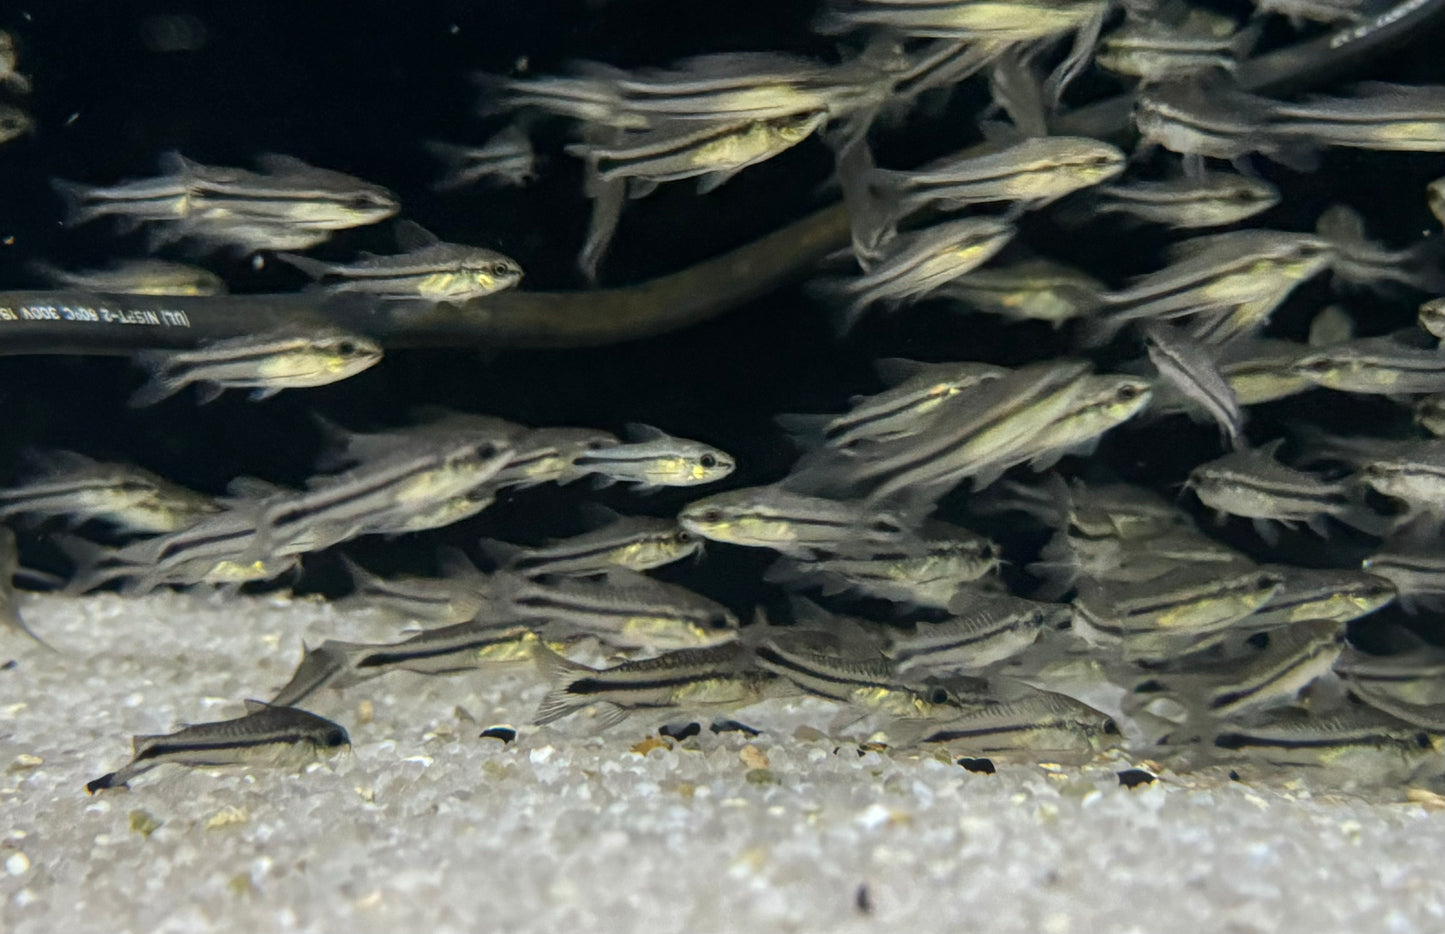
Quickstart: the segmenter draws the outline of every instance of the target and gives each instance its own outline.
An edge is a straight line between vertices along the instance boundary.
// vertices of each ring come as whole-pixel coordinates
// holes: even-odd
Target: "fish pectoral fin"
[[[13,607],[6,607],[0,610],[0,625],[13,629],[21,633],[38,645],[48,651],[59,653],[56,649],[35,633],[25,622],[18,611]]]
[[[1279,530],[1272,520],[1257,518],[1251,520],[1253,527],[1263,542],[1271,547],[1278,545],[1280,538]]]
[[[701,195],[708,194],[737,175],[740,169],[730,169],[705,173],[699,179],[696,192]]]
[[[921,718],[899,718],[888,723],[883,731],[887,736],[887,742],[891,748],[907,748],[919,745],[925,736],[939,725],[936,722]]]

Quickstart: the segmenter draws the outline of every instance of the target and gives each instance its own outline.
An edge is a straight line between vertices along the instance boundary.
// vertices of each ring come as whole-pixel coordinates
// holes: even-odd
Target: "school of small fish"
[[[1401,153],[1445,169],[1445,87],[1366,82],[1286,99],[1246,91],[1234,78],[1268,25],[1365,22],[1385,9],[1361,0],[1267,0],[1247,22],[1168,0],[826,0],[812,27],[845,49],[833,63],[771,51],[712,53],[636,70],[580,61],[561,75],[482,76],[482,112],[508,122],[482,145],[426,144],[446,169],[436,188],[526,184],[538,175],[532,129],[567,126],[593,214],[578,266],[595,277],[626,205],[667,183],[695,178],[701,194],[807,141],[831,148],[853,241],[812,283],[842,338],[863,319],[925,303],[1060,328],[1071,350],[1031,361],[879,359],[876,385],[842,412],[775,414],[799,454],[791,471],[764,485],[729,488],[735,457],[709,444],[638,424],[617,435],[588,427],[520,425],[488,414],[430,410],[405,427],[362,433],[317,417],[332,448],[302,488],[241,476],[220,496],[189,490],[141,468],[66,451],[32,451],[0,495],[0,519],[26,530],[52,518],[74,570],[58,587],[70,593],[203,586],[237,589],[306,573],[307,556],[367,536],[392,536],[451,526],[555,484],[700,489],[670,518],[583,507],[584,534],[528,545],[487,540],[438,554],[439,577],[383,577],[344,557],[354,585],[346,604],[384,609],[413,632],[386,644],[329,641],[307,648],[290,681],[238,718],[135,739],[133,759],[86,790],[112,789],[161,764],[300,766],[349,746],[347,730],[296,705],[395,671],[486,676],[498,666],[535,665],[548,685],[535,725],[586,713],[596,729],[717,717],[714,728],[768,729],[739,711],[771,698],[814,697],[836,706],[835,733],[958,758],[1069,762],[1124,756],[1169,766],[1331,771],[1363,785],[1445,778],[1445,265],[1434,220],[1445,225],[1445,176],[1419,193],[1420,241],[1387,246],[1369,237],[1367,205],[1333,205],[1310,231],[1241,225],[1279,205],[1281,193],[1251,169],[1263,158],[1307,172],[1330,147]],[[340,230],[393,219],[402,206],[388,189],[284,155],[258,154],[254,169],[206,166],[169,151],[156,177],[99,184],[56,180],[71,226],[108,218],[147,231],[152,248],[265,255],[303,271],[327,297],[432,306],[481,300],[522,283],[522,266],[491,248],[443,242],[411,221],[395,222],[397,253],[335,264],[300,255]],[[130,404],[152,406],[195,385],[199,404],[239,388],[255,399],[353,377],[382,359],[382,346],[362,334],[303,326],[134,356],[148,377]],[[1042,211],[1069,225],[1152,224],[1165,244],[1163,265],[1117,287],[1026,248],[1025,219]],[[990,90],[975,145],[910,168],[875,165],[875,137],[966,81]],[[54,285],[106,294],[215,295],[227,285],[208,269],[148,257],[86,272],[35,266]],[[651,571],[690,561],[727,562],[735,547],[774,553],[764,578],[789,614],[725,605]],[[1151,445],[1150,427],[1170,418],[1204,422],[1199,457],[1181,486],[1113,473],[1095,452]],[[1069,88],[1097,71],[1138,90],[1132,118],[1140,145],[1049,130],[1070,112]],[[1272,320],[1301,284],[1327,275],[1335,286],[1374,295],[1368,316],[1334,305],[1314,315],[1307,339]],[[40,643],[18,612],[16,536],[0,526],[0,621]],[[1331,430],[1332,399],[1374,397],[1377,432]],[[11,37],[0,33],[0,91],[26,94]],[[1270,404],[1316,390],[1318,423],[1276,417]],[[32,129],[24,112],[0,100],[0,144]],[[1002,528],[1034,549],[1012,553],[978,529]],[[1414,615],[1374,622],[1391,603]]]

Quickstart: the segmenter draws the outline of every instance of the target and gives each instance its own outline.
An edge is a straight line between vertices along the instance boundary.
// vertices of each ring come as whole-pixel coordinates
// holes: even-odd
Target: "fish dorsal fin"
[[[454,547],[442,546],[437,549],[436,555],[438,567],[443,577],[451,578],[456,577],[476,576],[479,572],[476,566],[463,551]]]
[[[355,435],[355,433],[319,413],[314,412],[309,416],[312,422],[321,434],[323,442],[329,445],[344,448]]]
[[[428,404],[412,407],[408,412],[409,416],[419,423],[428,423],[443,420],[458,414],[457,410],[439,404]]]
[[[821,444],[828,425],[832,422],[835,416],[826,414],[808,414],[782,413],[773,417],[774,423],[787,434],[790,439],[801,448],[808,449],[816,447]]]
[[[640,423],[630,423],[624,425],[624,437],[629,441],[635,443],[643,443],[669,440],[671,436],[656,427]]]
[[[158,165],[163,175],[174,175],[185,176],[193,174],[200,165],[188,159],[174,149],[161,153],[158,159]]]
[[[254,714],[271,708],[274,706],[262,700],[254,699],[244,699],[243,704],[247,714]]]
[[[229,498],[242,501],[263,499],[288,492],[286,488],[266,480],[249,476],[240,476],[232,479],[227,485],[226,491]]]
[[[984,138],[988,153],[997,152],[1019,143],[1026,137],[1019,129],[1011,123],[1000,120],[979,120],[978,125],[979,129]]]
[[[1355,329],[1354,320],[1344,308],[1338,305],[1331,305],[1320,311],[1311,322],[1308,337],[1308,346],[1317,347],[1346,342],[1353,338]]]
[[[1188,18],[1189,10],[1188,5],[1177,0],[1164,0],[1149,7],[1143,4],[1139,4],[1141,15],[1153,22],[1176,29],[1184,26]],[[1132,13],[1134,4],[1130,3],[1124,3],[1126,10]]]
[[[932,364],[904,358],[883,358],[874,362],[874,371],[880,381],[889,386],[895,386],[926,370]]]
[[[354,587],[359,591],[367,585],[379,581],[379,577],[361,565],[349,556],[342,554],[339,559],[349,576]]]
[[[478,546],[484,555],[498,567],[507,567],[513,564],[516,559],[526,552],[524,548],[516,544],[494,539],[483,538],[478,540]]]
[[[1002,56],[996,61],[989,74],[990,89],[995,103],[1013,120],[1013,126],[1008,127],[1008,136],[992,136],[990,126],[986,123],[979,126],[987,139],[1016,140],[1020,134],[1027,137],[1043,137],[1049,134],[1042,85],[1027,63],[1017,54],[1011,52]]]
[[[54,473],[91,468],[96,465],[97,461],[76,452],[61,449],[47,450],[27,446],[21,453],[21,463],[27,472],[38,473]]]
[[[256,157],[255,162],[264,171],[273,175],[282,175],[303,173],[316,171],[314,167],[296,157],[284,154],[272,153],[264,153]]]
[[[830,628],[834,623],[835,619],[833,615],[813,601],[805,597],[791,594],[788,599],[792,617],[796,625],[809,627]]]
[[[1261,459],[1273,461],[1278,461],[1278,453],[1285,443],[1286,439],[1283,437],[1279,437],[1259,446],[1254,449],[1254,454]]]
[[[1345,205],[1336,204],[1325,210],[1320,216],[1316,225],[1316,232],[1322,237],[1335,243],[1348,244],[1360,244],[1366,241],[1363,217],[1357,211]]]
[[[395,241],[399,249],[404,252],[411,252],[427,248],[441,243],[440,239],[434,234],[414,221],[404,219],[396,222],[394,226],[394,233]]]
[[[578,509],[584,528],[590,532],[613,524],[623,518],[620,513],[600,503],[592,502],[583,502]]]

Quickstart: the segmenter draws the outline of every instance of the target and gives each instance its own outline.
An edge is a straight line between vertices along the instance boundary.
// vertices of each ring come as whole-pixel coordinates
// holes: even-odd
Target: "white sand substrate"
[[[762,736],[703,733],[680,744],[647,743],[660,719],[638,717],[598,736],[579,723],[526,727],[542,689],[531,669],[428,678],[404,673],[313,698],[307,707],[348,727],[354,751],[304,772],[157,768],[125,789],[87,797],[83,784],[127,761],[130,736],[239,715],[244,697],[267,697],[287,679],[305,641],[396,638],[396,622],[311,601],[162,594],[141,599],[29,597],[25,618],[61,652],[34,651],[8,638],[16,664],[0,672],[0,932],[484,932],[916,931],[1049,934],[1445,931],[1445,813],[1396,789],[1360,796],[1284,780],[1263,785],[1173,776],[1130,790],[1117,782],[1125,760],[1082,769],[1000,765],[997,775],[975,774],[931,755],[866,752],[797,729],[827,726],[833,712],[812,701],[748,712]],[[522,728],[514,744],[478,736],[500,722]]]

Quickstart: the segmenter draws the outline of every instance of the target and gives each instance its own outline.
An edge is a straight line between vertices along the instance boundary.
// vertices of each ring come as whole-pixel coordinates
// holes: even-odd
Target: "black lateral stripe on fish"
[[[193,766],[213,766],[268,763],[265,756],[247,756],[262,750],[270,750],[269,765],[289,764],[297,766],[314,760],[325,750],[337,750],[351,744],[347,731],[338,724],[298,708],[271,705],[260,701],[247,701],[247,713],[240,718],[191,725],[167,735],[138,735],[133,739],[134,756],[123,768],[87,783],[87,792],[126,785],[130,779],[160,765],[171,763]]]

